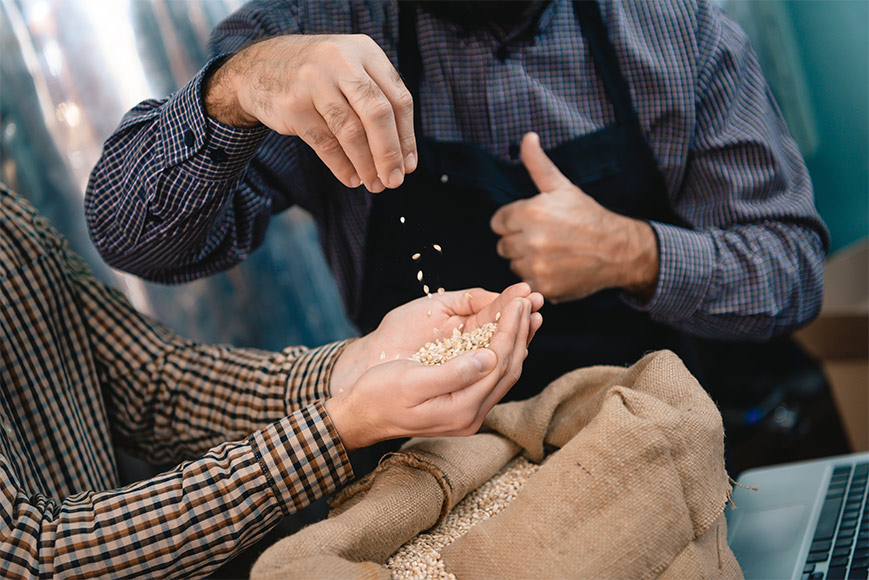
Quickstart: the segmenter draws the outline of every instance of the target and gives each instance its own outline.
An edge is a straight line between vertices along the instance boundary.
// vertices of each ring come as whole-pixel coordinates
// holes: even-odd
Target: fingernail
[[[376,193],[383,191],[385,188],[383,184],[379,178],[376,178],[369,189],[373,192]]]
[[[487,349],[480,349],[473,355],[472,360],[480,373],[487,373],[493,369],[496,361],[493,353]]]
[[[361,179],[358,175],[358,174],[355,173],[350,177],[349,182],[351,187],[354,188],[358,187],[361,183]]]
[[[405,158],[405,169],[406,173],[412,172],[416,169],[417,165],[417,161],[416,157],[414,153],[409,153]]]
[[[390,174],[388,180],[389,184],[391,188],[395,188],[401,185],[404,179],[404,174],[401,169],[395,168]]]

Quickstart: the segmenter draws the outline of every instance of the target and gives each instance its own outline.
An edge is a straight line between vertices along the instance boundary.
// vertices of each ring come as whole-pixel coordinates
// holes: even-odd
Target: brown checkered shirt
[[[0,578],[58,577],[192,577],[204,575],[259,538],[283,516],[332,491],[352,476],[347,456],[323,406],[332,367],[344,343],[336,343],[313,349],[290,347],[280,353],[194,344],[135,311],[119,292],[99,282],[54,229],[30,205],[0,184],[0,495]],[[119,488],[114,444],[156,464],[178,463],[177,467],[148,480]]]

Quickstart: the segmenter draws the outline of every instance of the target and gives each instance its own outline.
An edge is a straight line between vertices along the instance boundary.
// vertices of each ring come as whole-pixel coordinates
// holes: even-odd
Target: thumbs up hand
[[[606,288],[623,288],[645,299],[651,298],[657,283],[659,260],[656,234],[648,223],[615,213],[603,207],[566,178],[544,152],[538,134],[528,133],[523,138],[520,151],[522,160],[540,193],[530,198],[516,201],[500,208],[490,220],[491,229],[501,237],[497,246],[498,255],[509,260],[513,271],[549,301],[558,302],[578,299]]]

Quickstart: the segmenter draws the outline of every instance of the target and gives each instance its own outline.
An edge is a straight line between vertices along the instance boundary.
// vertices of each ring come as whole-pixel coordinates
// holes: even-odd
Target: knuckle
[[[391,148],[378,154],[379,160],[388,164],[400,164],[403,157],[402,152],[400,149]]]
[[[338,142],[334,135],[318,127],[308,128],[304,133],[303,139],[309,144],[316,149],[327,152],[331,152],[340,147]]]
[[[365,111],[366,116],[376,123],[381,123],[389,120],[393,118],[394,112],[391,104],[388,100],[381,96],[376,94],[370,94],[368,98],[371,100]]]
[[[331,103],[324,108],[323,117],[326,123],[332,132],[336,134],[339,134],[348,120],[349,112],[346,107],[336,103]]]
[[[548,242],[545,236],[537,234],[530,236],[527,240],[528,246],[533,250],[537,252],[541,252],[546,250],[548,246]]]
[[[398,92],[395,99],[396,108],[404,112],[412,111],[414,103],[412,95],[407,89],[402,86],[402,87]],[[399,77],[399,82],[401,82]]]
[[[361,142],[366,140],[366,132],[362,124],[355,120],[346,120],[337,133],[343,139],[349,142],[356,143]]]
[[[550,277],[551,269],[548,263],[543,261],[537,260],[532,263],[531,268],[531,272],[534,277],[539,280],[548,280]]]

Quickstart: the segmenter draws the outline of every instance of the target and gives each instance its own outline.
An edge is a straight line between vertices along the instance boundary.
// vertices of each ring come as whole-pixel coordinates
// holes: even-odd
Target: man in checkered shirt
[[[423,298],[392,311],[375,333],[317,348],[290,347],[278,352],[194,344],[135,311],[119,292],[99,282],[54,229],[29,204],[0,184],[0,553],[0,578],[201,577],[263,536],[285,516],[334,491],[354,476],[346,453],[382,440],[412,436],[469,435],[477,430],[487,412],[517,380],[531,338],[541,323],[542,297],[521,283],[498,295],[478,289]],[[460,355],[439,367],[427,367],[410,358],[418,346],[463,324],[467,331],[496,318],[500,320],[489,347]],[[113,444],[157,465],[178,464],[174,469],[120,488]]]

